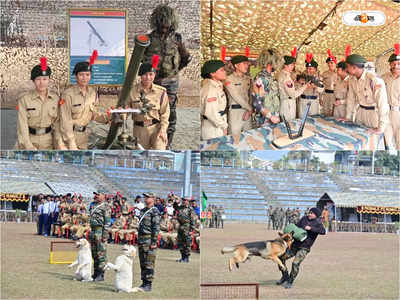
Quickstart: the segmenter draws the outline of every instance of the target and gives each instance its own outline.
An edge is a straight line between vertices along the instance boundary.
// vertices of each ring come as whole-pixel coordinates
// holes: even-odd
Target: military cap
[[[154,74],[157,70],[157,68],[159,60],[159,56],[157,55],[153,55],[152,59],[152,63],[142,63],[139,69],[138,74],[140,77],[148,72],[154,72]]]
[[[305,67],[312,67],[316,68],[318,67],[318,63],[313,59],[309,62],[305,61]]]
[[[311,208],[310,211],[314,213],[317,217],[320,217],[321,216],[321,212],[319,208],[315,207]]]
[[[296,58],[291,56],[284,56],[284,65],[289,65],[295,62],[296,62]]]
[[[326,63],[331,62],[331,61],[335,62],[334,59],[336,57],[329,57],[326,59]]]
[[[147,198],[156,198],[155,194],[153,193],[143,193],[143,195]]]
[[[367,62],[365,58],[358,54],[352,54],[347,57],[345,62],[349,64],[363,64]]]
[[[73,70],[73,75],[77,75],[80,72],[92,72],[92,68],[89,64],[88,62],[78,62],[75,66]]]
[[[399,61],[400,59],[400,44],[394,44],[394,52],[389,58],[388,62]]]
[[[232,65],[234,65],[242,62],[246,62],[248,61],[248,57],[241,55],[237,55],[233,57],[232,57],[231,61]]]
[[[221,60],[210,60],[205,62],[201,69],[201,77],[205,79],[208,74],[216,72],[219,69],[225,66],[224,62]]]
[[[37,77],[42,76],[49,76],[51,75],[51,71],[50,67],[48,67],[47,63],[47,59],[46,57],[42,57],[40,60],[40,64],[35,66],[31,71],[31,80],[35,80]]]
[[[346,63],[343,61],[342,61],[337,64],[337,68],[340,68],[344,70],[346,69]]]

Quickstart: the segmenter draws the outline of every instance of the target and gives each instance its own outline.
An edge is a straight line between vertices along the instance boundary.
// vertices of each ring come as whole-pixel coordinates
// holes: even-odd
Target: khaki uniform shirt
[[[23,95],[18,101],[18,123],[17,127],[18,143],[18,148],[22,150],[29,150],[40,149],[40,137],[38,143],[34,146],[31,140],[32,135],[29,132],[29,127],[36,129],[45,128],[51,126],[54,128],[58,120],[58,101],[59,97],[54,93],[49,91],[46,99],[43,101],[36,90],[33,90]],[[35,136],[37,141],[39,136]]]
[[[210,79],[205,79],[202,86],[201,91],[201,105],[200,109],[201,111],[201,115],[206,117],[208,121],[212,123],[214,127],[220,128],[223,130],[228,128],[227,118],[227,114],[221,115],[220,112],[224,111],[226,107],[227,103],[226,96],[223,89],[223,83],[221,82]]]
[[[149,104],[155,105],[147,114],[141,114],[133,113],[133,120],[138,122],[151,123],[152,119],[155,119],[159,121],[161,126],[160,129],[162,132],[166,133],[169,123],[168,119],[170,114],[169,102],[166,90],[164,87],[152,83],[151,91],[145,92],[145,98],[150,101]],[[143,105],[140,100],[141,92],[143,89],[141,83],[137,83],[134,87],[131,92],[129,102],[129,107],[140,109]]]
[[[349,84],[349,76],[346,76],[343,80],[339,77],[337,78],[336,85],[334,91],[335,99],[340,101],[340,104],[346,104],[346,100],[348,92]]]
[[[97,95],[95,89],[89,86],[85,96],[83,94],[78,86],[74,85],[64,91],[64,92],[59,103],[60,109],[60,129],[64,142],[65,140],[69,147],[76,146],[76,142],[73,127],[74,125],[81,126],[87,126],[90,121],[94,120],[101,123],[107,123],[110,119],[106,113],[99,113],[95,105],[97,99]]]
[[[323,82],[324,86],[325,89],[329,90],[333,90],[335,89],[335,85],[339,78],[336,72],[334,71],[327,70],[321,74],[321,78]]]
[[[252,107],[250,103],[250,94],[251,80],[250,76],[245,75],[241,76],[238,75],[234,72],[228,76],[224,84],[226,89],[229,100],[230,107],[235,104],[239,104],[242,108],[248,111],[252,111]]]
[[[360,78],[358,79],[354,76],[349,77],[349,89],[347,101],[346,119],[353,120],[360,104],[367,107],[374,106],[378,113],[378,130],[384,130],[389,121],[389,108],[387,95],[384,81],[375,74],[364,70]]]
[[[282,70],[279,74],[278,81],[281,100],[289,100],[289,99],[293,100],[293,101],[303,93],[306,88],[306,85],[298,88],[300,89],[295,89],[295,85],[293,80],[291,76],[291,73],[284,70]]]
[[[399,107],[400,105],[400,75],[396,78],[393,76],[391,72],[389,72],[382,75],[382,79],[384,80],[386,87],[388,102],[391,107]]]

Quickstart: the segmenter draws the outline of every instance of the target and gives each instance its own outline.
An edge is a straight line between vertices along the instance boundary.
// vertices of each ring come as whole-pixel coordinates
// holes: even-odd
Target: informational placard
[[[72,74],[75,64],[82,61],[89,61],[91,55],[94,49],[98,51],[98,56],[92,68],[92,76],[89,84],[94,85],[122,85],[124,80],[126,68],[127,46],[127,10],[107,9],[80,8],[78,9],[68,9],[68,16],[67,14],[68,26],[69,60],[69,83],[76,84],[76,76]]]

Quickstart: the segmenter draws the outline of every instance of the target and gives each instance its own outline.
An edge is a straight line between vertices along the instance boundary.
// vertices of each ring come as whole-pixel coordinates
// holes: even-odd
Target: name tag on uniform
[[[233,85],[238,86],[242,85],[240,84],[242,83],[236,83]]]
[[[36,108],[27,108],[27,111],[31,111],[36,110]]]
[[[80,106],[82,105],[80,104],[74,104],[73,106],[75,107]]]
[[[217,100],[217,98],[215,97],[211,97],[213,98],[209,98],[208,97],[207,102],[213,102]]]

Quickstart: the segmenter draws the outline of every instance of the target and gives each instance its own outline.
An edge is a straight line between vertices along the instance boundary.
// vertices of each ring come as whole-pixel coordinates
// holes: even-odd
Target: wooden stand
[[[305,128],[304,128],[302,136],[292,139],[289,138],[289,136],[283,136],[276,139],[272,141],[272,145],[279,149],[288,147],[299,142],[315,135],[316,134],[312,131]]]

